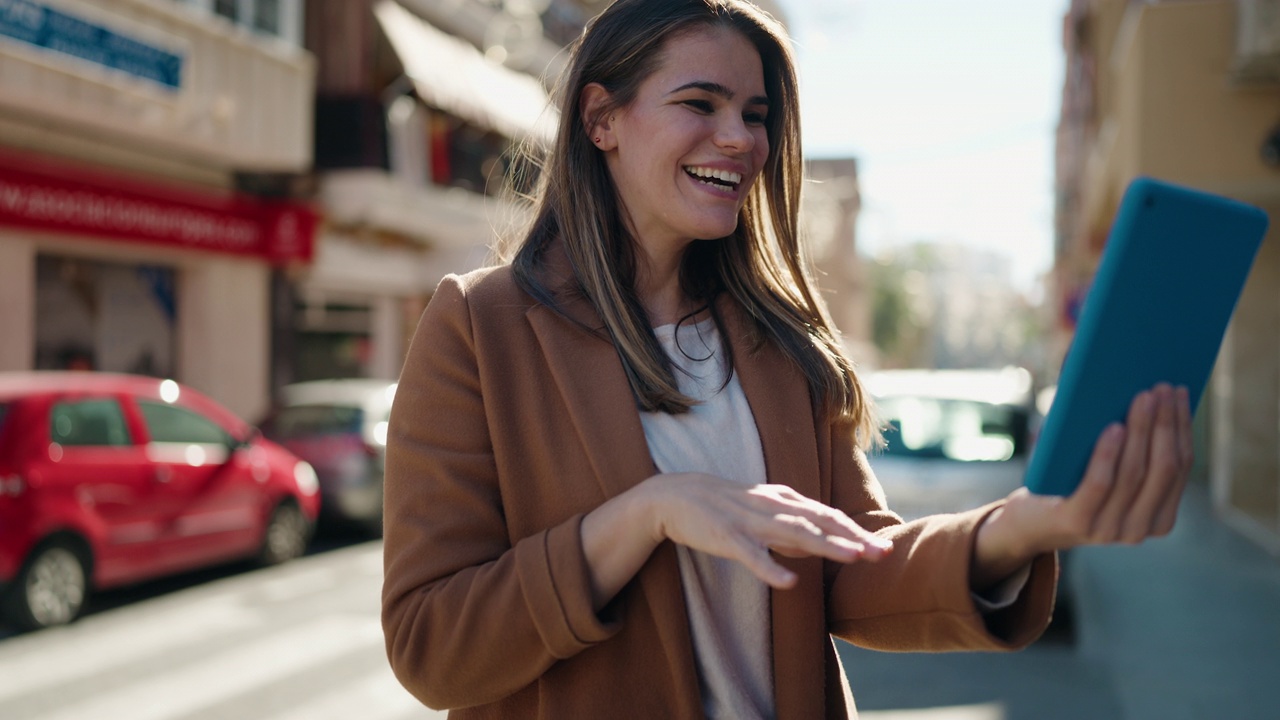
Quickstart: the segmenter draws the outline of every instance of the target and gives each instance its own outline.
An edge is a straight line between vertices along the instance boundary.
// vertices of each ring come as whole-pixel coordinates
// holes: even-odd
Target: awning
[[[531,75],[514,71],[488,59],[471,44],[437,29],[392,0],[381,0],[374,8],[375,16],[423,100],[479,126],[499,132],[513,139],[522,139],[529,135],[548,144],[554,136],[558,115],[541,83]]]

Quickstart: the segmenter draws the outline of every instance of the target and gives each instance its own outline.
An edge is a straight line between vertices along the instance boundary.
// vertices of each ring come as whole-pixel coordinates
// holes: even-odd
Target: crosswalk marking
[[[76,720],[93,719],[165,720],[191,713],[247,691],[266,686],[326,661],[363,648],[381,648],[382,633],[376,618],[334,615],[290,627],[205,660],[150,679],[128,685],[62,709],[40,720]]]
[[[282,602],[299,599],[311,594],[327,590],[340,584],[341,577],[339,568],[319,567],[289,575],[283,575],[262,582],[256,589],[263,597],[273,602]]]
[[[225,596],[163,610],[146,618],[144,622],[84,623],[12,639],[0,646],[0,703],[17,696],[66,685],[101,673],[106,662],[117,667],[227,633],[248,628],[260,621],[258,614]],[[102,654],[105,648],[111,649],[109,659]]]

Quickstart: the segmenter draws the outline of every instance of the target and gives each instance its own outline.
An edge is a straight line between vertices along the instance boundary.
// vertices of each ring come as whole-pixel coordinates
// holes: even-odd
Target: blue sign
[[[183,56],[156,46],[31,0],[0,0],[0,38],[7,37],[49,50],[80,58],[96,64],[155,82],[168,89],[180,89]]]

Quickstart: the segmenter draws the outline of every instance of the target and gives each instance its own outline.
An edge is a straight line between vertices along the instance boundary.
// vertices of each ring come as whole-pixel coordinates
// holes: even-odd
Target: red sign
[[[101,171],[64,165],[40,156],[0,152],[0,225],[101,238],[260,257],[274,264],[311,260],[318,216],[309,206],[297,202],[264,200],[237,193],[216,194],[153,184]]]

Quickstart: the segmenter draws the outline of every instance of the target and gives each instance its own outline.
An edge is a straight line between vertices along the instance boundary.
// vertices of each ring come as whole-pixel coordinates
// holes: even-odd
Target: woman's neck
[[[649,317],[650,322],[654,327],[674,323],[697,309],[693,300],[687,296],[681,284],[680,269],[683,251],[658,254],[645,250],[640,253],[640,261],[636,279],[638,296]]]

